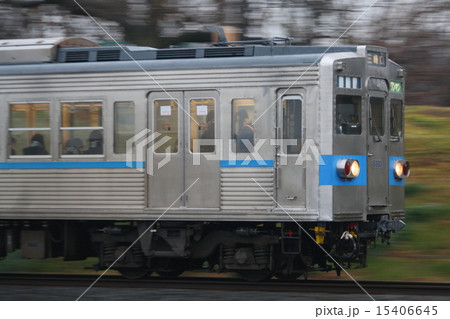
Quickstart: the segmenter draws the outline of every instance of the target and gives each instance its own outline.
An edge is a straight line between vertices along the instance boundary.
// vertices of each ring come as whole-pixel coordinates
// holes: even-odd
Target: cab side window
[[[62,155],[103,155],[103,140],[102,109],[103,103],[100,101],[79,101],[75,102],[61,102],[61,122],[62,150]]]
[[[390,113],[390,135],[392,140],[398,141],[403,135],[403,124],[402,120],[403,116],[403,104],[402,100],[392,99],[390,104],[391,108]]]
[[[9,156],[19,156],[23,155],[28,156],[38,156],[49,155],[50,139],[50,104],[45,102],[37,103],[12,103],[9,108],[10,114],[9,135],[10,145]]]

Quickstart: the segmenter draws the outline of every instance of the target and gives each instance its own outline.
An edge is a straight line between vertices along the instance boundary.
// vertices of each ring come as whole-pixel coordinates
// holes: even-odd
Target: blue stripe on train
[[[0,163],[0,169],[60,169],[93,168],[145,168],[145,162],[141,161],[136,161],[128,163],[124,161],[120,162],[109,162],[99,161],[97,162],[6,162]]]
[[[404,160],[404,157],[398,157],[390,156],[389,159],[389,185],[392,186],[401,186],[405,185],[405,181],[406,180],[402,179],[399,180],[395,178],[394,167],[396,159],[397,160]]]
[[[360,186],[363,185],[367,185],[367,161],[366,156],[362,155],[322,155],[322,159],[325,161],[325,165],[319,165],[319,185],[333,185],[335,186],[340,185],[345,186],[356,185]],[[358,177],[354,179],[349,180],[345,180],[339,177],[337,174],[336,166],[339,159],[354,159],[358,161],[360,165],[360,173]]]
[[[274,165],[274,161],[272,160],[234,160],[236,161],[230,160],[221,160],[220,163],[220,167],[273,167]]]
[[[358,155],[322,155],[325,165],[319,165],[319,185],[367,185],[367,169],[366,156]],[[0,169],[60,169],[93,168],[145,168],[145,162],[141,161],[136,161],[128,163],[124,161],[120,162],[107,162],[100,161],[96,162],[6,162],[0,163]],[[343,180],[336,174],[336,162],[342,158],[352,158],[358,160],[361,168],[359,176],[352,180]],[[234,161],[220,161],[220,167],[274,167],[274,161],[270,160],[257,161],[253,160],[248,161],[238,160]],[[393,170],[394,164],[396,160],[404,160],[404,157],[389,157],[389,185],[397,186],[401,186],[405,184],[404,179],[400,180],[395,179]]]

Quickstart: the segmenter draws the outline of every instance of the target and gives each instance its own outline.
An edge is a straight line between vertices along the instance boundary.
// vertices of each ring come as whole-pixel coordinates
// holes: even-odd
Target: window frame
[[[58,105],[59,109],[59,124],[58,128],[59,140],[59,145],[58,150],[59,158],[63,159],[70,158],[106,158],[105,128],[105,110],[106,101],[99,99],[88,99],[84,100],[76,99],[70,100],[60,100]],[[64,145],[62,130],[72,131],[89,130],[101,130],[103,137],[103,142],[102,140],[103,148],[103,154],[63,154],[63,143]],[[102,126],[75,127],[63,127],[63,103],[101,103],[101,122]]]
[[[8,104],[7,139],[7,144],[6,157],[9,159],[24,159],[35,158],[48,159],[52,158],[52,118],[51,114],[52,106],[52,102],[49,100],[32,100],[28,101],[9,101]],[[47,145],[46,150],[49,154],[45,155],[11,155],[11,132],[26,132],[28,131],[45,131],[49,132],[49,145]],[[13,128],[11,126],[12,121],[11,114],[11,106],[19,104],[47,104],[49,113],[48,118],[48,127],[42,128],[33,128],[29,127]]]
[[[358,94],[350,94],[343,92],[339,92],[335,94],[334,99],[334,115],[333,117],[334,135],[339,136],[361,136],[363,132],[363,125],[364,121],[362,120],[363,106],[363,99],[362,95]],[[345,97],[354,99],[355,98],[359,98],[359,107],[358,114],[359,120],[357,124],[359,124],[359,133],[343,133],[343,131],[338,133],[338,97]]]
[[[133,137],[136,133],[136,104],[134,100],[128,100],[126,101],[118,100],[113,102],[112,127],[112,154],[116,155],[122,155],[127,153],[126,144],[125,147],[125,152],[123,153],[117,153],[116,150],[116,133],[117,135],[116,128],[116,117],[117,111],[116,107],[117,107],[119,103],[128,103],[132,104],[132,110],[133,108],[131,119],[132,117],[133,123]]]

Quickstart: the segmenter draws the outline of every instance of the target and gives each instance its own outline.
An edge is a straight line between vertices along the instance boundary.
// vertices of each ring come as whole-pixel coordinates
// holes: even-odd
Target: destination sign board
[[[381,67],[385,67],[387,62],[386,59],[386,52],[368,51],[367,52],[367,61],[368,65],[378,66]]]

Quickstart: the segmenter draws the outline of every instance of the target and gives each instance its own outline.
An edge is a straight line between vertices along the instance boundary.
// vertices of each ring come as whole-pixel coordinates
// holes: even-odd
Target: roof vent
[[[97,53],[97,61],[120,61],[120,50],[99,50]]]
[[[179,49],[175,50],[171,49],[162,49],[157,51],[157,59],[178,59],[195,58],[196,56],[196,49]]]
[[[211,48],[205,49],[204,56],[206,58],[230,57],[232,57],[245,56],[245,47],[230,47],[228,48]]]
[[[65,62],[88,62],[89,60],[89,51],[67,51],[66,53],[66,57]]]

